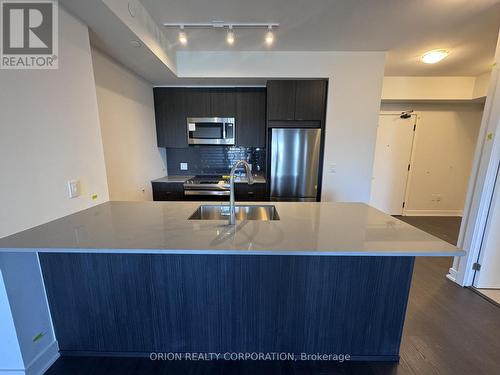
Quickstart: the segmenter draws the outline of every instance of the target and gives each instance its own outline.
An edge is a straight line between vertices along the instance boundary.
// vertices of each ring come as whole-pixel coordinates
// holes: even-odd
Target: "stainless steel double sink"
[[[235,210],[236,220],[240,221],[247,220],[269,221],[280,220],[276,207],[273,205],[236,205]],[[201,205],[187,220],[227,220],[229,216],[229,205]]]

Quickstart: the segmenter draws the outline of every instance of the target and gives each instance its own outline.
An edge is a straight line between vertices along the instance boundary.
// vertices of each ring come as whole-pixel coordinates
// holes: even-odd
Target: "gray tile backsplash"
[[[225,146],[190,146],[187,148],[167,148],[167,159],[168,175],[175,175],[210,174],[224,174],[228,173],[235,162],[242,159],[252,164],[252,168],[253,172],[258,172],[265,173],[266,160],[264,148]],[[180,170],[180,163],[188,163],[188,170]]]

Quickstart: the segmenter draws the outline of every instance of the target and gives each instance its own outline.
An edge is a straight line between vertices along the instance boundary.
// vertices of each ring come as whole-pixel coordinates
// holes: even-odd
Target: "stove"
[[[189,196],[229,196],[230,194],[229,178],[227,176],[219,175],[198,175],[184,182],[184,195]]]

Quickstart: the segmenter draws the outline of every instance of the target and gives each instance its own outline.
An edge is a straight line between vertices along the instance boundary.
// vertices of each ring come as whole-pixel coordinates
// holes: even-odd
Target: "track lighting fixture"
[[[162,26],[180,28],[178,39],[182,45],[186,45],[188,40],[186,33],[183,29],[188,28],[199,28],[203,29],[210,28],[227,28],[226,40],[229,45],[233,45],[236,38],[234,28],[266,28],[267,30],[265,37],[265,43],[270,47],[274,41],[274,35],[273,28],[277,28],[281,25],[278,23],[229,23],[222,21],[213,21],[206,23],[164,23]]]
[[[185,31],[184,32],[184,27],[185,26],[181,25],[178,37],[179,41],[182,45],[186,45],[187,43],[187,35]]]

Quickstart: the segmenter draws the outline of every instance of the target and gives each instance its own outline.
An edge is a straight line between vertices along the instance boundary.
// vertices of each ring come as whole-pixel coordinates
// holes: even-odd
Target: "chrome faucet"
[[[228,225],[232,225],[236,224],[235,205],[234,180],[234,175],[237,168],[241,163],[245,168],[246,174],[249,185],[253,184],[253,177],[251,171],[251,167],[249,163],[244,160],[240,160],[235,163],[231,170],[230,175],[230,196],[229,217]]]

